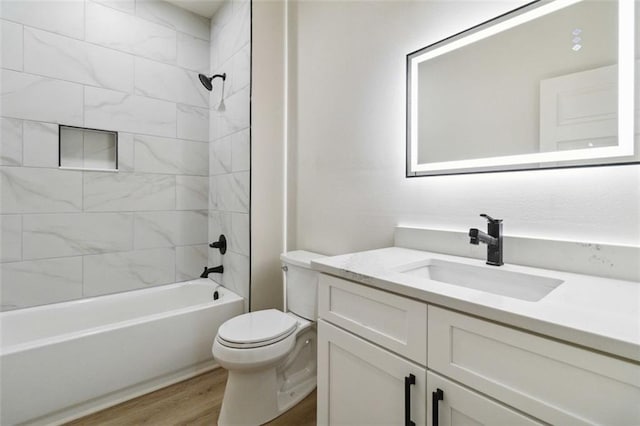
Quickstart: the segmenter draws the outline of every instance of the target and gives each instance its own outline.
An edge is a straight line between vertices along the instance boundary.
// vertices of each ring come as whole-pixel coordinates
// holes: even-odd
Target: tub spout
[[[222,274],[224,270],[223,265],[219,265],[221,266],[218,266],[210,268],[204,267],[204,270],[200,277],[203,278],[207,278],[210,273],[218,273]]]

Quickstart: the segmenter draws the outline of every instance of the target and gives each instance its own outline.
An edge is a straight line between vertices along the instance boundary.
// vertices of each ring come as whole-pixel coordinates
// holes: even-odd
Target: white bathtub
[[[242,298],[207,279],[198,280],[105,296],[0,313],[0,424],[4,426],[22,423],[37,424],[62,423],[195,375],[215,367],[210,348],[219,326],[226,320],[243,312],[244,303]],[[212,293],[217,288],[220,298],[214,302]]]

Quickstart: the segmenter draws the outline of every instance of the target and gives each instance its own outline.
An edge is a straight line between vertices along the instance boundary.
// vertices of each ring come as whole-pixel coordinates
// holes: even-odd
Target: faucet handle
[[[227,241],[225,235],[221,234],[219,237],[218,241],[210,243],[209,247],[213,248],[217,248],[219,249],[221,254],[223,255],[226,253],[227,247]]]
[[[498,223],[502,222],[502,219],[495,219],[488,215],[483,213],[484,214],[480,214],[480,216],[486,218],[489,222],[494,223]]]

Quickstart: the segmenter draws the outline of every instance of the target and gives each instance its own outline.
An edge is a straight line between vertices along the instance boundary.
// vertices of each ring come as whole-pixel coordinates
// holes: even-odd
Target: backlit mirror
[[[638,121],[638,42],[635,28],[639,13],[633,0],[557,0],[535,2],[439,42],[407,55],[407,176],[435,175],[530,169],[639,163],[638,131],[634,123]]]

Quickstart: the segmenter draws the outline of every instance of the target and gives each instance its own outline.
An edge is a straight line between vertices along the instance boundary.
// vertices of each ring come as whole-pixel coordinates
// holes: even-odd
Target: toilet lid
[[[268,309],[244,314],[233,318],[227,321],[220,326],[218,332],[218,338],[235,346],[255,346],[273,343],[281,340],[290,335],[297,328],[297,321],[292,317],[274,309]]]

